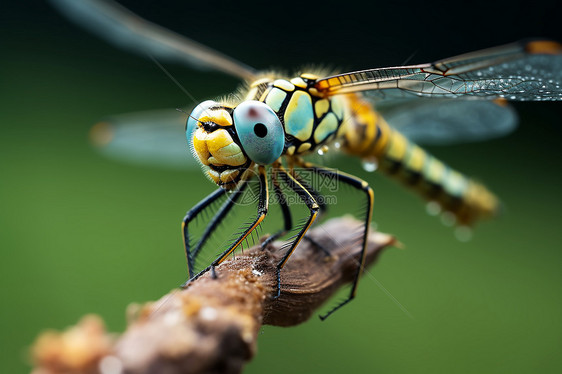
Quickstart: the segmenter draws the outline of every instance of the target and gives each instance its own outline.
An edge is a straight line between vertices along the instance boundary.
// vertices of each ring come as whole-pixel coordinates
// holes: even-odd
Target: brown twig
[[[262,324],[289,326],[303,322],[342,285],[351,281],[358,266],[361,223],[350,217],[331,220],[311,231],[310,236],[332,254],[328,256],[307,241],[302,242],[281,273],[282,286],[280,298],[274,299],[276,280],[275,265],[281,251],[277,242],[263,252],[257,246],[218,267],[216,280],[207,273],[184,290],[174,290],[157,301],[137,308],[125,332],[118,339],[107,334],[100,319],[92,316],[85,317],[78,325],[62,333],[48,332],[42,334],[35,343],[32,352],[36,367],[33,374],[78,373],[100,373],[104,374],[131,373],[239,373],[244,365],[255,353],[257,334]],[[373,264],[383,248],[395,243],[389,235],[371,232],[366,261],[367,265]]]

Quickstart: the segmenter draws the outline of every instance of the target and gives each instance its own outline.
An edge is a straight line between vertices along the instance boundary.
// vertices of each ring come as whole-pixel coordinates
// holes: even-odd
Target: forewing
[[[162,61],[183,63],[191,67],[206,70],[216,70],[243,79],[254,80],[256,73],[254,69],[219,52],[150,22],[129,11],[113,1],[109,0],[49,0],[62,13],[77,24],[118,47],[137,53],[143,56],[150,56]]]
[[[436,98],[505,98],[511,100],[562,100],[562,46],[558,43],[550,41],[532,41],[516,43],[466,54],[428,64],[415,65],[400,67],[372,69],[331,76],[317,80],[315,87],[321,92],[330,95],[367,91],[369,95],[378,99],[392,99],[413,96]]]
[[[146,111],[114,116],[109,117],[93,127],[90,134],[93,144],[106,156],[123,161],[146,165],[171,168],[195,168],[197,164],[188,148],[185,133],[186,114],[171,109],[167,110]]]
[[[499,99],[491,101],[477,100],[425,99],[403,99],[395,102],[391,105],[381,105],[377,108],[390,125],[394,127],[411,140],[419,144],[432,145],[444,145],[485,140],[505,136],[516,128],[518,121],[516,112],[505,100]]]

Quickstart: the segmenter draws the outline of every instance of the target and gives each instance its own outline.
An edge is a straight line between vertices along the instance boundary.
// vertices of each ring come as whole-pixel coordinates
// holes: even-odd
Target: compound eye
[[[261,164],[269,164],[275,161],[281,156],[285,142],[285,135],[283,127],[279,119],[274,111],[269,106],[262,102],[252,100],[243,102],[234,109],[233,114],[234,125],[242,146],[247,155],[255,162]]]
[[[201,103],[195,107],[190,115],[187,120],[186,129],[186,136],[188,144],[191,149],[192,143],[193,132],[197,129],[198,120],[205,111],[214,106],[217,106],[218,104],[216,101],[208,100]]]

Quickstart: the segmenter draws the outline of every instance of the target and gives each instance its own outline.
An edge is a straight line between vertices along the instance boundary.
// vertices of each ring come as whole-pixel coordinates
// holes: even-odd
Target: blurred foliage
[[[88,145],[88,128],[105,115],[148,109],[184,106],[188,100],[152,62],[117,51],[66,22],[43,3],[26,9],[14,6],[1,12],[3,51],[0,67],[0,180],[0,228],[2,303],[0,310],[0,361],[6,373],[28,372],[25,349],[43,328],[64,328],[91,311],[104,316],[110,330],[121,331],[125,326],[124,310],[129,303],[154,299],[186,280],[180,221],[186,211],[214,188],[197,170],[177,171],[143,168],[104,159]],[[561,105],[554,103],[518,104],[522,127],[513,135],[493,142],[430,149],[451,165],[486,182],[503,199],[506,210],[500,219],[480,224],[471,243],[457,243],[452,231],[424,213],[424,203],[380,175],[363,173],[358,162],[334,160],[333,166],[366,178],[375,188],[376,199],[374,219],[382,231],[393,233],[406,245],[406,250],[389,250],[362,281],[357,299],[324,323],[314,319],[302,326],[288,329],[265,327],[259,341],[259,353],[246,372],[376,372],[553,372],[561,366],[562,288],[560,233],[561,204],[560,139]],[[261,68],[273,63],[289,69],[308,62],[355,68],[399,64],[418,48],[413,62],[422,62],[529,36],[559,37],[545,5],[532,7],[531,22],[507,33],[508,20],[491,26],[479,25],[478,32],[458,28],[436,8],[431,25],[413,26],[405,20],[395,34],[390,28],[396,17],[379,16],[380,24],[365,24],[368,10],[341,24],[332,20],[334,8],[316,16],[314,29],[302,35],[296,27],[263,33],[264,21],[241,25],[231,34],[225,24],[230,18],[209,19],[209,9],[172,2],[165,9],[140,1],[134,10]],[[172,65],[168,69],[198,100],[233,92],[237,81],[219,74],[196,72]],[[380,283],[413,317],[409,316],[379,287]],[[440,29],[452,30],[435,43],[430,42]],[[224,2],[222,10],[234,18],[232,4]],[[506,18],[522,17],[524,12],[507,10]],[[280,19],[291,17],[289,4]],[[340,205],[333,210],[338,214],[347,210]],[[267,26],[281,28],[282,20]],[[237,17],[246,16],[242,6]]]

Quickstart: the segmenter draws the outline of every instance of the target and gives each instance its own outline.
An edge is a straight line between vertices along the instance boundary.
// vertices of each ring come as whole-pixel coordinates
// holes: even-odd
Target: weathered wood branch
[[[281,254],[278,242],[262,252],[258,246],[217,267],[218,279],[212,279],[208,273],[183,290],[174,290],[157,301],[136,308],[125,332],[119,338],[106,333],[100,318],[93,316],[85,317],[79,324],[62,333],[45,332],[35,342],[32,352],[36,367],[33,374],[78,373],[100,373],[105,374],[128,373],[239,373],[244,365],[255,353],[257,334],[262,324],[289,326],[303,322],[342,285],[351,281],[358,266],[361,223],[351,218],[347,217],[332,220],[312,230],[310,236],[333,255],[327,256],[307,241],[301,243],[281,273],[282,287],[280,298],[273,299],[276,289],[275,264]],[[366,263],[372,265],[384,248],[395,243],[389,235],[371,232]]]

